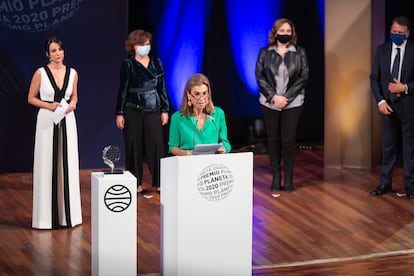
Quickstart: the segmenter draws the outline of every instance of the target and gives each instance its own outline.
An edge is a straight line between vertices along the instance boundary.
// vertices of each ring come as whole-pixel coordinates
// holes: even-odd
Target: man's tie
[[[400,64],[400,48],[396,48],[397,52],[397,53],[395,57],[391,73],[391,77],[393,81],[394,77],[396,79],[398,79],[398,75]]]
[[[394,62],[392,67],[391,76],[391,82],[395,81],[394,80],[394,79],[398,79],[399,68],[400,66],[400,49],[398,46],[397,49],[396,47],[397,53],[394,59]],[[391,93],[391,99],[398,99],[400,96],[399,92],[398,94]]]

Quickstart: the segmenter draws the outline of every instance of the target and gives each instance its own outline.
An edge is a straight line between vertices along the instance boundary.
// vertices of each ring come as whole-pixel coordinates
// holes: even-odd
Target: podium
[[[218,275],[252,275],[252,228],[253,152],[239,153],[167,157],[161,159],[161,259],[161,276],[178,275],[183,276]]]
[[[92,264],[92,275],[137,275],[137,229],[136,184],[136,179],[129,171],[124,171],[123,174],[105,174],[102,172],[92,172],[91,177],[91,230]]]

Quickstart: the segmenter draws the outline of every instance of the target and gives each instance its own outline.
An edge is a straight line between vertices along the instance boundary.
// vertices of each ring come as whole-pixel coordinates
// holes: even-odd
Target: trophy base
[[[105,169],[107,170],[103,170],[104,174],[123,174],[124,172],[124,170],[120,169],[116,169],[110,170],[112,169]]]

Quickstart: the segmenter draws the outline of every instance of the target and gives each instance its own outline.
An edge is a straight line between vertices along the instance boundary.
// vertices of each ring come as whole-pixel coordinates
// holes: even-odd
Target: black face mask
[[[275,37],[276,40],[283,44],[285,44],[289,42],[292,38],[292,35],[283,35],[277,34]]]

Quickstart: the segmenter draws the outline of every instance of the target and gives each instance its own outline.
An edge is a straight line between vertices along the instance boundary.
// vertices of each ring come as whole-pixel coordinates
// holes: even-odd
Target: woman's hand
[[[124,117],[123,115],[117,115],[116,118],[116,124],[118,128],[122,130],[123,129],[124,129],[125,122]]]
[[[173,147],[171,151],[171,155],[172,154],[176,156],[187,156],[192,155],[192,151],[190,150],[183,150],[178,147]]]
[[[68,106],[66,110],[65,114],[67,114],[75,110],[76,108],[76,104],[71,102]]]
[[[60,105],[60,103],[58,102],[51,102],[53,103],[49,103],[49,107],[48,109],[52,111],[55,111]]]
[[[288,103],[288,101],[286,97],[277,95],[273,97],[273,103],[276,108],[282,108],[286,107],[286,106]]]
[[[167,112],[162,112],[161,115],[161,120],[162,126],[166,125],[168,122],[169,116]]]
[[[221,154],[226,153],[226,149],[224,147],[220,147],[217,151],[218,154]]]

